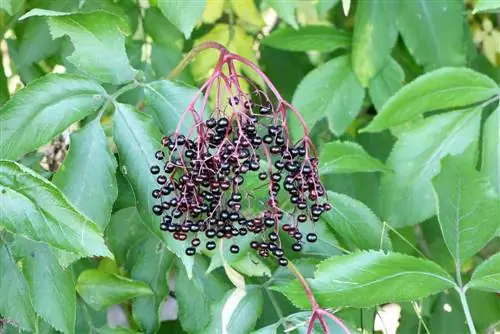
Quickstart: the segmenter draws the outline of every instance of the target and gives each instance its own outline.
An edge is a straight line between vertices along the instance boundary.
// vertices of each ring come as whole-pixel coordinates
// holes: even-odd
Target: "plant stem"
[[[456,279],[458,284],[455,288],[459,295],[462,306],[466,319],[469,329],[471,334],[477,334],[474,324],[469,308],[466,296],[466,289],[463,285],[461,277],[461,266],[459,260],[458,262],[457,260],[455,269],[456,271]]]
[[[222,44],[215,42],[205,42],[190,50],[184,57],[180,63],[172,70],[166,78],[168,80],[172,80],[179,75],[182,71],[189,63],[193,59],[201,52],[208,49],[215,49],[219,50],[223,54],[228,53],[228,51]]]

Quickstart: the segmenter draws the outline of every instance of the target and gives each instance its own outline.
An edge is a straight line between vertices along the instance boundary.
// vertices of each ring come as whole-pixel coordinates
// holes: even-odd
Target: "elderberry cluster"
[[[318,161],[310,152],[309,142],[303,139],[292,145],[281,114],[275,112],[271,103],[254,102],[249,96],[235,96],[227,100],[226,108],[219,108],[205,121],[198,119],[190,134],[175,133],[162,139],[163,149],[155,153],[158,164],[151,166],[150,172],[156,176],[158,187],[151,194],[159,202],[152,207],[154,214],[162,217],[161,230],[172,233],[174,239],[181,241],[191,239],[185,253],[192,256],[203,242],[208,251],[216,248],[216,239],[232,239],[252,233],[256,236],[249,245],[263,257],[267,257],[271,254],[277,258],[280,265],[286,266],[288,262],[280,240],[280,229],[296,240],[291,249],[298,252],[302,249],[304,241],[314,242],[318,239],[315,233],[308,233],[304,238],[299,225],[309,220],[315,223],[324,211],[330,210],[330,204],[318,202],[326,194],[317,173]],[[263,187],[267,188],[267,198],[255,198],[254,193]],[[281,207],[290,202],[294,212],[285,212]],[[284,217],[292,215],[295,219],[295,223],[284,223]],[[240,249],[236,243],[229,247],[232,253],[238,253]],[[232,109],[229,116],[226,109]],[[250,189],[245,184],[252,184]]]

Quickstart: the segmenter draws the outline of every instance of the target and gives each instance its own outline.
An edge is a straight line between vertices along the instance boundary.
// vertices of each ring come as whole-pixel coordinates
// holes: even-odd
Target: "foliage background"
[[[500,321],[500,265],[498,229],[500,225],[500,126],[498,54],[500,50],[498,1],[424,0],[385,1],[379,0],[338,1],[334,0],[140,0],[1,0],[0,21],[2,59],[0,75],[0,175],[0,332],[87,333],[248,333],[305,332],[309,304],[288,271],[247,251],[237,257],[226,253],[197,255],[194,260],[183,255],[183,248],[161,233],[150,211],[149,195],[154,183],[148,171],[162,133],[170,132],[183,108],[216,60],[216,52],[201,53],[175,82],[164,80],[186,52],[203,41],[214,40],[260,65],[286,98],[292,101],[309,123],[321,159],[321,170],[334,210],[316,226],[319,242],[290,257],[309,281],[321,305],[335,311],[353,331],[372,332],[377,313],[383,313],[387,303],[398,302],[400,312],[398,333],[469,333],[472,325],[481,333],[493,333]],[[118,304],[124,318],[118,323],[129,329],[108,327],[108,307]],[[260,83],[251,72],[243,72]],[[332,333],[341,331],[331,324]]]

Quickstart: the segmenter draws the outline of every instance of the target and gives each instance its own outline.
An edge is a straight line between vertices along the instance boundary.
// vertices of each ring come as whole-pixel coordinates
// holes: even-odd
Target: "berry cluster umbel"
[[[197,97],[190,103],[179,124],[177,131],[161,140],[163,149],[156,152],[157,163],[150,170],[159,186],[151,194],[158,202],[152,208],[154,214],[162,217],[160,229],[173,234],[174,239],[187,242],[186,255],[194,255],[202,243],[207,250],[215,250],[217,238],[232,240],[250,233],[256,236],[249,245],[263,258],[273,254],[284,267],[288,264],[280,239],[280,230],[294,239],[292,251],[301,251],[304,242],[314,242],[318,239],[315,233],[301,234],[301,225],[307,221],[316,222],[324,211],[330,210],[330,204],[324,202],[325,191],[319,180],[318,161],[307,133],[297,143],[292,143],[287,127],[286,110],[292,107],[278,96],[275,103],[252,83],[247,84],[252,88],[250,93],[244,91],[241,86],[242,77],[236,73],[233,61],[240,60],[255,69],[255,65],[235,55],[224,52],[213,74],[200,90],[199,95],[206,94],[201,107],[195,108]],[[194,126],[186,133],[180,133],[179,129],[187,112],[193,116]],[[215,107],[212,113],[206,112],[208,96],[215,86]],[[255,191],[267,187],[267,197],[256,199]],[[231,253],[238,253],[240,249],[235,242],[230,247]],[[223,64],[228,66],[229,76],[222,71]],[[288,202],[293,209],[286,212],[283,208]],[[264,75],[265,82],[272,85]],[[294,217],[291,224],[289,217]]]

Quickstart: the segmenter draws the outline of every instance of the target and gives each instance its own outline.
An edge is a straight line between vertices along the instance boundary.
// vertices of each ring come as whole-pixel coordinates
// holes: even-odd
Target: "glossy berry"
[[[231,245],[230,250],[231,253],[236,254],[238,253],[240,249],[239,250],[239,246],[235,245]]]
[[[306,237],[307,241],[312,243],[317,241],[317,235],[314,233],[308,233]]]
[[[191,256],[195,255],[196,251],[197,250],[193,247],[188,247],[185,252],[187,254],[185,255]]]

